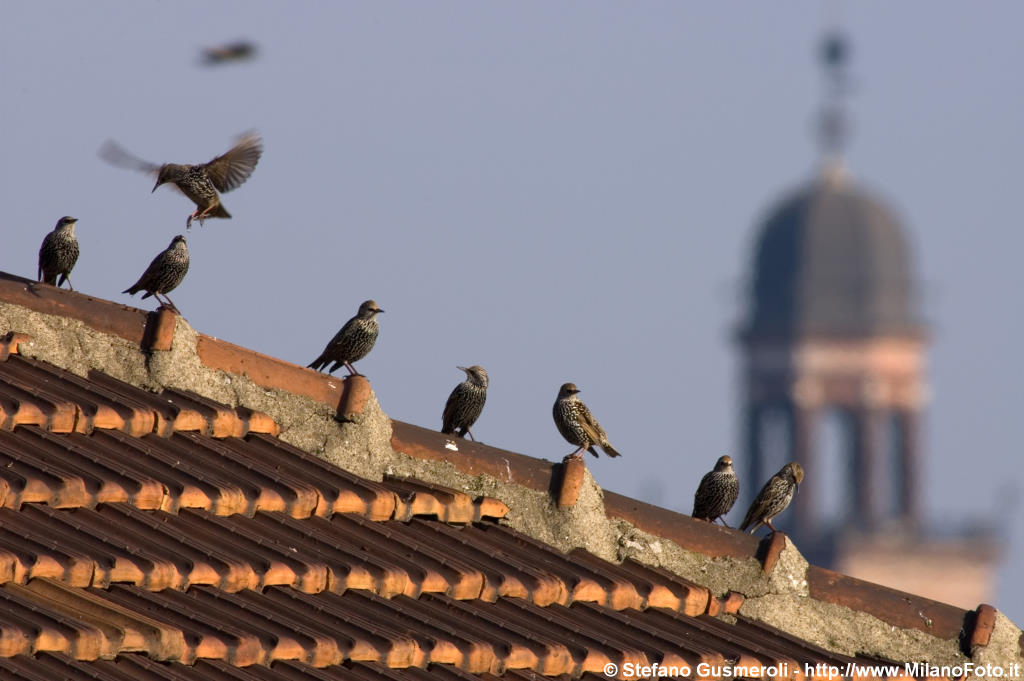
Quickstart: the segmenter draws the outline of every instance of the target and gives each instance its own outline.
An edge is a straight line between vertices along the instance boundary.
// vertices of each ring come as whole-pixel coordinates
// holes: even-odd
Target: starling
[[[713,523],[727,514],[735,503],[739,493],[739,485],[737,477],[733,469],[731,456],[725,455],[718,459],[713,470],[704,475],[695,494],[692,517]]]
[[[489,381],[488,375],[484,368],[478,365],[467,367],[456,367],[466,373],[466,379],[455,387],[451,393],[445,405],[442,418],[443,422],[441,433],[454,434],[458,429],[458,435],[463,438],[468,434],[475,441],[470,429],[480,416],[486,400],[486,393]]]
[[[255,56],[257,49],[256,45],[250,42],[244,40],[219,46],[203,49],[204,64],[209,65],[216,65],[236,61],[244,61],[250,59]]]
[[[249,133],[241,138],[235,146],[225,153],[204,164],[193,165],[168,163],[158,166],[135,157],[110,140],[100,150],[100,156],[112,164],[156,174],[157,179],[152,191],[166,183],[172,183],[196,204],[197,208],[187,219],[186,227],[189,228],[193,219],[198,219],[201,226],[205,218],[213,217],[230,218],[229,214],[221,203],[218,192],[228,192],[243,184],[252,173],[263,151],[262,140],[257,134]]]
[[[760,491],[748,510],[740,529],[745,531],[750,528],[751,534],[762,525],[766,525],[773,533],[777,531],[771,523],[772,519],[788,507],[804,476],[803,468],[796,461],[787,464],[776,474],[770,478]]]
[[[572,383],[565,383],[561,387],[553,408],[553,415],[556,426],[563,437],[579,448],[564,458],[582,458],[582,453],[585,449],[597,458],[598,454],[594,447],[598,445],[609,457],[616,457],[620,455],[609,443],[605,432],[586,406],[576,395],[581,391]]]
[[[361,304],[356,315],[347,321],[326,346],[324,350],[308,367],[321,371],[329,364],[334,362],[328,371],[332,373],[343,365],[348,369],[351,375],[360,375],[351,364],[365,357],[373,348],[379,333],[379,325],[375,315],[385,312],[372,300],[367,300]]]
[[[156,256],[136,283],[128,289],[122,292],[133,295],[141,290],[147,292],[142,296],[142,300],[152,295],[163,305],[167,305],[177,313],[177,308],[166,294],[173,290],[181,283],[189,268],[189,254],[184,235],[176,235],[166,250]],[[166,301],[161,300],[161,293]]]
[[[79,246],[75,233],[75,225],[77,219],[69,216],[65,216],[59,219],[53,231],[47,234],[42,243],[39,252],[37,277],[39,281],[60,287],[66,280],[70,289],[74,290],[69,278],[70,273],[79,257]]]

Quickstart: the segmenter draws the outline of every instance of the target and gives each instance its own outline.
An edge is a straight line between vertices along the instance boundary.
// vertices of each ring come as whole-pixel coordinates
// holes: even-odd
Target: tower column
[[[790,461],[798,462],[813,479],[814,473],[814,440],[821,407],[814,401],[803,399],[798,395],[796,399],[791,400],[787,406],[790,443]],[[815,500],[814,485],[802,485],[794,499],[794,534],[798,537],[806,539],[814,536],[818,528],[818,517]]]
[[[898,464],[900,468],[901,484],[899,491],[900,497],[900,515],[915,527],[919,523],[920,517],[920,489],[918,477],[920,468],[921,452],[920,432],[921,426],[921,416],[915,409],[901,409],[896,416],[900,434],[900,444],[898,454]]]
[[[752,499],[756,495],[764,481],[762,435],[764,404],[748,400],[744,409],[744,436],[745,440],[747,472],[740,477],[746,488],[745,498]]]
[[[856,506],[856,515],[862,530],[870,530],[874,528],[880,517],[878,489],[880,455],[879,440],[884,413],[871,406],[865,406],[856,410],[853,415],[852,457],[853,461],[853,496]]]

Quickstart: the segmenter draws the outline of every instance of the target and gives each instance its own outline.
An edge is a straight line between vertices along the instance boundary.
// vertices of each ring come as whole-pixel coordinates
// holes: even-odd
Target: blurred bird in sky
[[[203,49],[203,65],[219,65],[232,62],[246,61],[255,57],[258,51],[255,44],[246,40],[241,40],[218,46],[211,47]]]

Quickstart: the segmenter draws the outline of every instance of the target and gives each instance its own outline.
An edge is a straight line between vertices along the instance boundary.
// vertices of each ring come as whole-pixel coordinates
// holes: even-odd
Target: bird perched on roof
[[[373,348],[379,333],[379,324],[376,318],[377,314],[385,312],[372,300],[367,300],[361,304],[356,315],[347,321],[326,346],[324,350],[308,367],[321,371],[329,364],[334,363],[327,372],[332,373],[343,364],[349,371],[350,375],[360,375],[351,364],[365,357]]]
[[[70,273],[76,263],[80,253],[79,246],[75,233],[75,225],[78,219],[69,216],[65,216],[59,219],[54,229],[46,235],[39,250],[37,279],[42,282],[60,287],[66,280],[70,289],[74,290],[69,278]]]
[[[459,436],[464,438],[468,434],[471,439],[476,441],[469,429],[478,419],[484,406],[489,379],[488,375],[484,368],[478,365],[467,367],[456,367],[466,373],[466,379],[455,387],[451,393],[444,408],[442,418],[443,423],[441,432],[447,434],[454,434],[457,430]]]
[[[167,305],[177,313],[176,307],[166,294],[175,289],[183,280],[189,268],[190,259],[185,237],[177,234],[166,249],[156,256],[136,283],[122,292],[133,295],[140,291],[146,291],[142,299],[154,296],[163,305]],[[162,294],[165,300],[160,299]]]
[[[714,523],[729,512],[737,499],[739,492],[739,483],[733,468],[731,456],[726,455],[720,457],[717,461],[714,469],[703,476],[695,493],[692,517]]]
[[[110,140],[100,149],[100,156],[112,164],[154,174],[157,179],[152,191],[164,184],[171,183],[196,204],[197,208],[187,219],[186,227],[189,228],[193,219],[198,219],[202,226],[204,219],[212,217],[231,218],[222,204],[218,192],[228,192],[243,184],[252,173],[263,151],[262,141],[259,135],[250,133],[241,137],[237,144],[225,153],[204,164],[185,164],[167,163],[160,165],[153,164],[135,157]]]
[[[598,456],[595,446],[600,447],[609,457],[616,457],[620,455],[609,443],[604,430],[593,416],[588,408],[576,395],[581,391],[572,383],[565,383],[561,387],[553,407],[553,416],[556,426],[563,437],[579,448],[564,458],[582,458],[582,452],[586,450],[596,457]]]
[[[800,464],[794,462],[790,462],[768,480],[762,488],[748,510],[740,529],[746,531],[749,527],[751,534],[762,525],[767,526],[773,533],[777,531],[771,523],[772,519],[788,507],[791,501],[804,477],[804,472]]]

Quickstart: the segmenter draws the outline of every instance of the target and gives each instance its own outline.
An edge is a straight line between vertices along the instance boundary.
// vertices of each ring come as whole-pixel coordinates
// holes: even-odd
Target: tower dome
[[[743,330],[744,337],[788,337],[806,335],[859,337],[879,335],[919,335],[923,329],[914,288],[914,278],[906,238],[894,214],[879,200],[852,182],[838,166],[832,166],[810,183],[784,198],[768,215],[756,239],[750,308]]]

